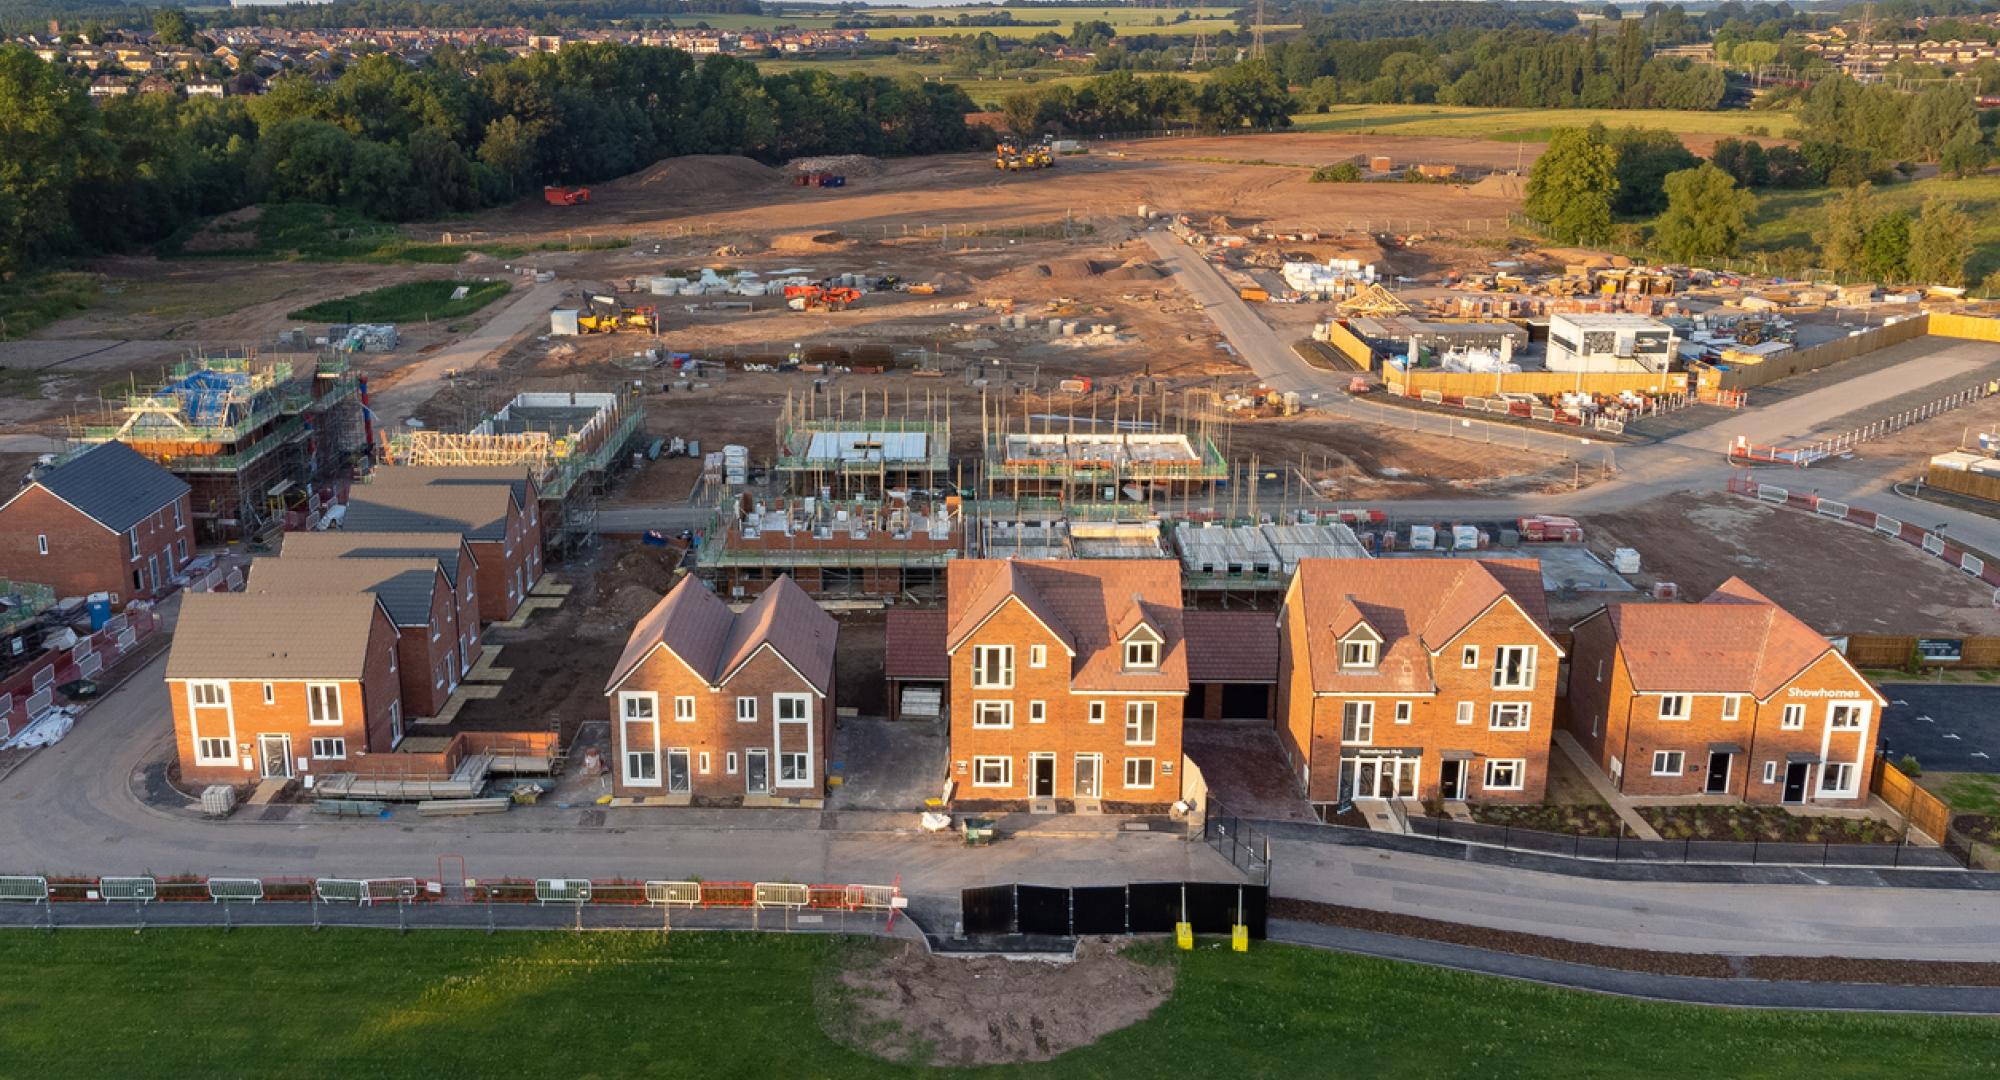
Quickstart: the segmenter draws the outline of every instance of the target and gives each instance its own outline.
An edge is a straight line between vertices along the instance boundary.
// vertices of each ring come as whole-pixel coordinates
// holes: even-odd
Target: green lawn
[[[433,280],[391,285],[351,296],[329,300],[289,313],[288,318],[311,322],[413,322],[434,319],[452,319],[476,312],[507,293],[512,286],[506,280],[478,281]],[[468,290],[463,299],[453,300],[452,295],[460,287]]]
[[[1796,124],[1791,113],[1743,110],[1702,111],[1593,109],[1522,109],[1390,104],[1337,106],[1327,113],[1301,114],[1293,118],[1298,129],[1312,131],[1468,137],[1502,140],[1543,139],[1556,128],[1602,123],[1608,127],[1634,126],[1665,129],[1684,134],[1744,135],[1760,127],[1773,137]]]
[[[1981,814],[2000,819],[2000,776],[1989,774],[1961,773],[1925,773],[1920,782],[1947,802],[1956,814]]]
[[[360,1077],[562,1076],[837,1077],[960,1075],[888,1065],[833,1042],[821,1025],[843,1030],[843,1016],[818,1017],[814,986],[866,945],[833,938],[676,933],[502,933],[258,930],[125,932],[6,932],[0,947],[0,1075],[176,1078],[225,1076]],[[1702,1075],[1759,1077],[1990,1076],[2000,1067],[2000,1021],[1718,1010],[1655,1005],[1281,946],[1257,946],[1245,957],[1207,941],[1190,956],[1143,945],[1142,957],[1179,965],[1176,995],[1149,1020],[1043,1065],[981,1070],[962,1075],[1060,1077],[1325,1076],[1598,1078]]]
[[[22,337],[43,326],[87,309],[100,292],[100,281],[95,275],[82,273],[50,273],[28,276],[12,281],[0,280],[0,341]]]

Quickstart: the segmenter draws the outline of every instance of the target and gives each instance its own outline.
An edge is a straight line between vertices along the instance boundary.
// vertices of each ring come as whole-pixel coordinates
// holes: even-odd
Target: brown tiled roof
[[[1276,683],[1278,673],[1279,629],[1275,616],[1270,612],[1186,610],[1182,616],[1188,656],[1188,675],[1190,682]]]
[[[310,558],[295,554],[288,557],[253,559],[245,591],[292,596],[355,593],[368,593],[379,597],[397,626],[429,626],[441,564],[435,556],[403,558]]]
[[[884,674],[887,679],[920,680],[945,680],[949,678],[949,657],[946,651],[948,616],[945,611],[896,609],[888,612],[885,635]]]
[[[1496,560],[1449,558],[1403,558],[1383,560],[1301,559],[1294,581],[1307,633],[1305,654],[1315,691],[1367,693],[1432,693],[1436,688],[1431,668],[1432,656],[1503,597],[1511,596],[1537,626],[1546,626],[1546,604],[1537,562],[1530,560]],[[1339,638],[1355,626],[1357,613],[1383,640],[1375,670],[1344,670],[1340,663]]]
[[[314,595],[305,596],[250,593],[190,593],[183,596],[165,676],[170,679],[359,679],[364,674],[369,638],[380,603],[372,594]]]
[[[1077,689],[1122,690],[1184,690],[1187,683],[1187,656],[1183,635],[1178,561],[1166,559],[1024,560],[959,559],[948,568],[949,647],[953,650],[1010,597],[1021,602],[1053,631],[1073,653],[1071,683]],[[1164,638],[1161,667],[1155,672],[1126,672],[1115,629],[1136,604],[1142,605],[1147,621]]]
[[[371,483],[352,487],[342,528],[351,532],[397,532],[457,533],[473,540],[500,540],[505,536],[507,518],[515,501],[510,489],[502,485],[441,486],[411,483]]]
[[[463,565],[470,557],[460,539],[439,533],[351,532],[340,530],[285,533],[280,553],[282,558],[386,558],[397,559],[426,555],[438,559],[444,568],[448,582],[455,587],[462,573],[473,569],[472,565]]]
[[[389,466],[377,469],[371,474],[370,483],[434,486],[479,486],[506,485],[514,494],[517,503],[524,507],[531,496],[531,476],[526,465],[514,466]]]
[[[1765,699],[1834,648],[1828,640],[1740,579],[1731,577],[1698,605],[1633,603],[1610,605],[1606,611],[1636,690],[1652,692],[1747,693]]]
[[[720,685],[766,643],[822,693],[831,692],[837,623],[786,575],[774,582],[741,614],[734,613],[708,587],[691,576],[684,578],[635,626],[605,688],[608,694],[657,647],[665,647],[711,685]]]

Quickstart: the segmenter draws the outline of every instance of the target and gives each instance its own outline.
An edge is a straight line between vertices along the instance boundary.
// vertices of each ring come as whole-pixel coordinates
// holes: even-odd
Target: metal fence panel
[[[1108,934],[1122,934],[1127,932],[1127,889],[1123,886],[1079,886],[1071,889],[1072,926],[1076,935]]]
[[[314,880],[314,892],[320,901],[330,903],[362,903],[368,895],[367,882],[359,879],[344,879],[323,878]]]
[[[153,877],[101,877],[98,884],[98,896],[104,901],[149,902],[157,899],[157,883]]]
[[[367,903],[414,900],[420,891],[419,883],[413,878],[384,878],[365,881],[365,895]]]
[[[1016,885],[1016,906],[1017,924],[1020,932],[1060,936],[1069,936],[1072,932],[1071,906],[1071,890],[1065,887]]]
[[[48,898],[48,884],[46,878],[39,876],[0,876],[0,902],[41,902]]]
[[[1127,887],[1128,899],[1128,926],[1131,933],[1171,933],[1181,918],[1181,883],[1177,882],[1132,883]]]
[[[847,887],[847,906],[856,910],[890,910],[894,905],[897,891],[896,886],[851,885]]]
[[[969,934],[1005,934],[1015,932],[1015,888],[1012,884],[963,889],[961,895],[962,916],[965,932]]]
[[[586,879],[537,879],[535,883],[535,896],[538,903],[583,903],[589,901],[591,894],[591,883]]]
[[[785,883],[757,883],[754,887],[754,902],[757,907],[781,907],[798,908],[806,906],[809,899],[808,889],[805,885]]]
[[[655,881],[644,882],[646,903],[653,904],[693,907],[699,904],[701,899],[701,887],[699,882],[689,881]]]
[[[263,880],[254,878],[210,878],[206,883],[209,898],[215,902],[232,901],[242,901],[255,902],[264,898]]]

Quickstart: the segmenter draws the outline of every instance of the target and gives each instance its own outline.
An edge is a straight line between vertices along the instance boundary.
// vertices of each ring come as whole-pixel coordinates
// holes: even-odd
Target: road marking
[[[1920,715],[1915,719],[1928,723],[1935,723],[1934,719],[1927,715]]]
[[[1943,738],[1951,740],[1960,740],[1961,738],[1960,734],[1947,732],[1943,736]]]
[[[1906,706],[1910,703],[1903,699],[1892,699],[1891,704],[1897,706]]]
[[[1988,758],[1989,754],[1979,751],[1973,751],[1968,754],[1969,757],[1984,759]]]

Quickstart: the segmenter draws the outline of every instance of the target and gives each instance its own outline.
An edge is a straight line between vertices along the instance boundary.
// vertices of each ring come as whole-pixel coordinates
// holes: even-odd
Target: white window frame
[[[309,726],[338,726],[344,721],[339,683],[317,682],[307,682],[306,687]],[[331,702],[330,715],[327,705]]]
[[[1353,699],[1342,701],[1341,716],[1341,735],[1340,742],[1344,745],[1372,745],[1372,735],[1374,724],[1374,702]],[[1354,732],[1350,737],[1350,722]]]
[[[345,760],[347,756],[345,738],[336,736],[314,736],[309,741],[309,753],[313,760]]]
[[[1007,788],[1013,786],[1011,775],[1012,758],[1005,756],[977,756],[972,759],[971,776],[972,786],[976,788]],[[986,779],[988,769],[997,766],[998,772],[997,779]]]
[[[1762,779],[1762,784],[1772,784],[1776,782],[1778,771],[1778,762],[1774,760],[1767,760],[1764,764]]]
[[[1851,701],[1836,701],[1829,703],[1827,711],[1827,727],[1829,731],[1860,731],[1866,727],[1870,710],[1867,703]],[[1852,718],[1846,723],[1836,722],[1843,714]]]
[[[275,705],[275,687],[273,683],[269,682],[262,683],[262,691],[263,703],[266,705]]]
[[[1796,703],[1784,705],[1781,712],[1779,730],[1804,730],[1806,711],[1805,704]]]
[[[1685,752],[1680,750],[1656,750],[1653,756],[1650,775],[1657,777],[1677,777],[1685,775]],[[1662,768],[1663,763],[1673,763],[1671,768]]]
[[[183,528],[183,520],[178,498],[170,504],[171,507],[175,530],[178,531]]]
[[[1029,705],[1029,724],[1042,724],[1046,722],[1046,702],[1042,700],[1030,700]]]
[[[1157,765],[1154,759],[1147,757],[1127,757],[1124,761],[1124,788],[1128,790],[1151,790],[1155,785],[1157,773]],[[1143,783],[1135,775],[1135,771],[1143,772]]]
[[[1047,654],[1046,646],[1041,644],[1034,644],[1029,647],[1029,667],[1037,669],[1046,668]]]
[[[1858,794],[1858,785],[1860,770],[1854,762],[1830,761],[1822,764],[1818,797],[1852,798]],[[1847,782],[1843,785],[1835,786],[1828,783],[1826,778],[1837,769]]]
[[[1158,702],[1146,700],[1127,702],[1125,710],[1124,746],[1156,746],[1158,734]]]
[[[1482,791],[1515,791],[1524,789],[1527,759],[1488,758],[1482,777]],[[1510,768],[1513,774],[1513,781],[1509,783],[1500,783],[1495,780],[1496,772],[1502,768]]]
[[[1014,650],[1012,645],[975,645],[973,651],[972,686],[976,689],[1011,689],[1014,684]]]
[[[1475,703],[1471,701],[1459,701],[1456,707],[1456,724],[1469,727],[1474,721],[1475,709]]]
[[[1341,641],[1340,666],[1344,669],[1365,669],[1377,667],[1379,658],[1379,643],[1370,639],[1362,638],[1351,638]]]
[[[1691,718],[1691,698],[1684,694],[1662,694],[1659,700],[1658,719],[1665,721],[1685,721]]]
[[[657,691],[622,691],[619,696],[619,766],[621,779],[626,786],[659,788],[664,785],[664,755],[661,734]],[[631,732],[635,727],[650,732],[650,748],[641,750],[635,749]],[[650,759],[651,777],[635,777],[633,766],[635,756]]]
[[[49,554],[49,548],[47,534],[38,534],[37,538],[38,550],[39,554],[45,556]]]
[[[1494,650],[1494,665],[1492,670],[1491,687],[1497,690],[1529,690],[1533,688],[1537,674],[1538,658],[1538,647],[1530,645],[1518,646],[1497,646]],[[1509,667],[1515,667],[1514,677],[1508,678]],[[1518,667],[1509,661],[1519,659]]]
[[[696,697],[689,695],[678,695],[673,698],[674,712],[673,719],[675,723],[694,723],[697,717],[697,708]]]
[[[698,753],[699,774],[708,776],[711,772],[712,760],[711,752],[703,750]]]
[[[127,533],[129,543],[130,559],[136,562],[141,556],[141,550],[137,526],[133,526]]]
[[[813,766],[814,749],[813,694],[782,693],[773,695],[774,704],[773,761],[774,772],[770,780],[772,788],[810,788],[815,782]],[[805,732],[805,750],[785,749],[787,744],[783,734],[786,727],[802,727]],[[792,779],[784,778],[789,758],[799,759]],[[787,715],[796,707],[797,716]]]
[[[739,757],[737,752],[732,751],[726,753],[724,758],[726,775],[734,775],[738,774],[739,768]]]
[[[755,723],[758,718],[758,699],[753,696],[738,696],[735,700],[736,720],[741,723]]]
[[[1741,695],[1726,695],[1722,698],[1720,714],[1721,721],[1732,722],[1739,720],[1741,715]]]
[[[239,761],[236,744],[230,689],[228,682],[203,680],[188,682],[187,693],[190,734],[197,765],[236,765]],[[222,709],[226,736],[202,736],[201,731],[201,712],[205,710]],[[201,691],[214,691],[214,700],[201,700],[208,695]],[[224,752],[220,754],[211,753],[219,746]]]
[[[1412,722],[1413,712],[1413,703],[1408,701],[1397,701],[1394,706],[1393,722],[1397,725],[1407,725]]]
[[[1106,712],[1106,703],[1100,700],[1090,701],[1088,707],[1088,723],[1100,725],[1105,724]]]
[[[1013,701],[998,698],[997,700],[981,700],[973,702],[972,727],[978,730],[998,730],[1011,729],[1013,725]],[[1001,722],[987,722],[986,717],[995,713],[1001,717]]]
[[[1475,645],[1467,645],[1462,648],[1461,659],[1461,668],[1466,669],[1477,669],[1479,665],[1479,647]]]
[[[1528,731],[1532,721],[1532,705],[1526,702],[1492,702],[1489,708],[1489,731]],[[1502,723],[1502,716],[1508,714],[1518,714],[1519,723]]]
[[[1152,637],[1134,634],[1125,640],[1123,650],[1124,667],[1129,670],[1154,670],[1160,666],[1161,651],[1161,643]]]

